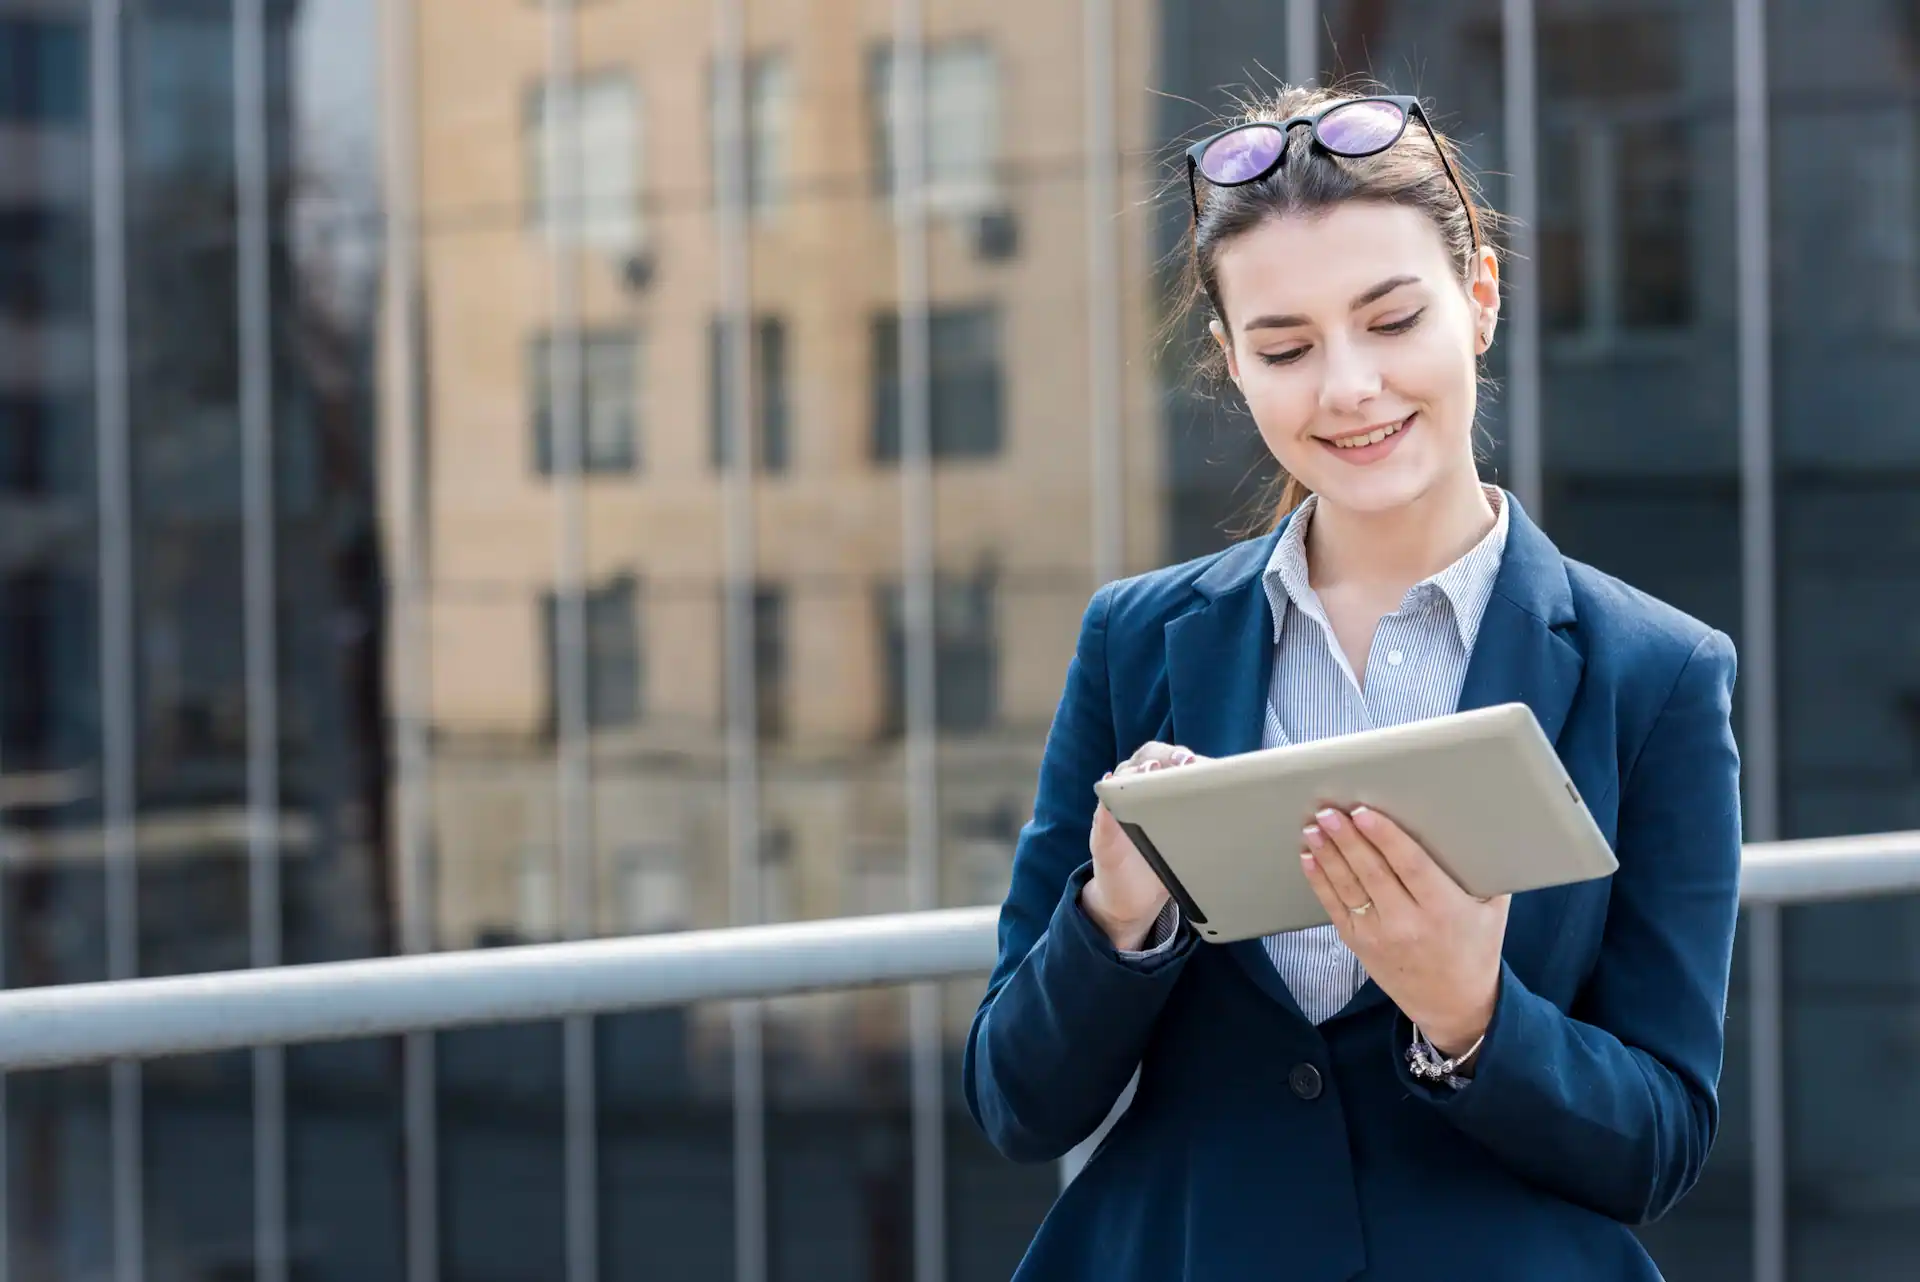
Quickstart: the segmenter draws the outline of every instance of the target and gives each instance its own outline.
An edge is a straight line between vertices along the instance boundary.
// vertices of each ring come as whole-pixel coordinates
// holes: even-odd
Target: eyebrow
[[[1409,274],[1403,274],[1385,280],[1369,288],[1354,298],[1349,310],[1360,310],[1395,290],[1407,285],[1419,283],[1420,277]],[[1301,314],[1257,316],[1245,326],[1245,330],[1290,328],[1309,324],[1308,318]]]

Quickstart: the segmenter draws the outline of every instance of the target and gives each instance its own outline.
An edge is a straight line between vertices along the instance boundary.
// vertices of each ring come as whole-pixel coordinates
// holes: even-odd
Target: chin
[[[1314,484],[1314,491],[1321,496],[1321,501],[1357,513],[1377,514],[1405,507],[1417,501],[1434,487],[1437,478],[1422,470],[1402,468],[1383,469],[1357,474],[1322,476],[1323,484]]]

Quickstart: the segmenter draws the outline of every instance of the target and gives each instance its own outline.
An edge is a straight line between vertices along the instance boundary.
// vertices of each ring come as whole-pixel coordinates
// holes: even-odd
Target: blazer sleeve
[[[1626,1223],[1647,1223],[1666,1213],[1698,1180],[1717,1130],[1726,998],[1737,914],[1741,842],[1738,757],[1730,722],[1736,659],[1730,639],[1716,631],[1701,641],[1687,660],[1644,744],[1624,777],[1617,835],[1619,860],[1596,967],[1568,1014],[1530,990],[1504,964],[1495,1011],[1470,1081],[1458,1091],[1420,1083],[1400,1062],[1401,1081],[1523,1177],[1578,1204]]]
[[[1123,959],[1079,907],[1079,892],[1091,874],[1088,841],[1096,800],[1092,787],[1120,758],[1111,709],[1106,654],[1106,628],[1113,586],[1098,591],[1087,610],[1043,756],[1033,817],[1021,833],[1013,861],[1011,887],[999,917],[999,958],[972,1025],[963,1062],[963,1089],[971,1113],[999,1152],[1019,1162],[1059,1158],[1096,1131],[1137,1069],[1153,1025],[1195,945],[1190,931],[1151,958]]]

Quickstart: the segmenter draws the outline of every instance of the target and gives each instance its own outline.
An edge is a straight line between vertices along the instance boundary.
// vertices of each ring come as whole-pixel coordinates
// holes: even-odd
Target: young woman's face
[[[1229,243],[1217,257],[1217,278],[1229,328],[1213,327],[1264,441],[1284,469],[1327,502],[1358,511],[1377,512],[1408,504],[1440,486],[1472,479],[1477,355],[1489,341],[1498,306],[1497,266],[1490,251],[1483,252],[1471,291],[1462,287],[1435,226],[1418,209],[1353,201],[1316,216],[1272,218]]]

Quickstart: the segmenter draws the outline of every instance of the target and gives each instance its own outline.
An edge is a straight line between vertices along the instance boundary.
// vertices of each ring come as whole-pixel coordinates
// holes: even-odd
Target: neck
[[[1317,501],[1307,536],[1309,575],[1316,587],[1343,583],[1369,586],[1398,593],[1452,564],[1479,542],[1495,523],[1496,514],[1477,478],[1469,471],[1463,481],[1439,485],[1413,502],[1384,512],[1361,512],[1327,503],[1324,497]]]

